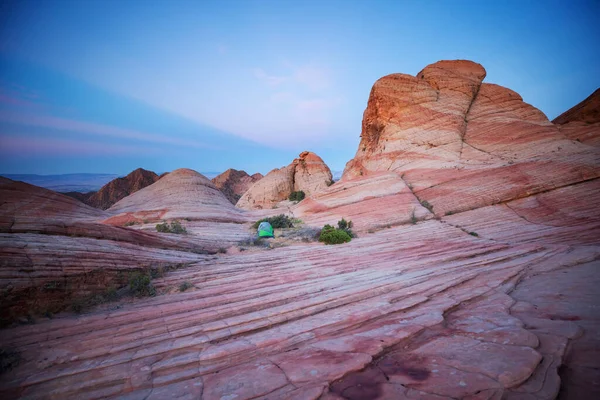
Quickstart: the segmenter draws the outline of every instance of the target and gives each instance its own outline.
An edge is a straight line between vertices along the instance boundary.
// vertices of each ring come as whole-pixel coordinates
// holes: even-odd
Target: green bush
[[[291,201],[301,201],[305,198],[305,194],[304,191],[295,191],[291,193],[288,199]]]
[[[294,227],[293,223],[293,219],[283,214],[281,214],[276,216],[264,218],[255,222],[253,225],[253,229],[257,229],[261,222],[269,222],[274,229],[290,228]]]
[[[471,235],[475,237],[476,237],[480,236],[475,232],[469,232],[469,235]]]
[[[325,225],[325,227],[323,228],[319,237],[319,241],[328,244],[339,244],[349,242],[351,241],[351,237],[343,230],[334,228],[329,225]]]
[[[416,212],[415,209],[413,209],[411,214],[411,218],[410,220],[411,224],[415,225],[417,222],[418,221],[415,213]]]
[[[133,295],[137,297],[153,296],[157,293],[151,282],[151,275],[139,273],[135,273],[130,276],[129,283],[129,288]]]
[[[338,229],[343,231],[347,233],[350,238],[356,237],[354,235],[354,234],[351,229],[353,225],[352,221],[347,221],[343,218],[336,224],[338,225]]]
[[[182,226],[180,222],[177,220],[173,221],[172,221],[170,225],[166,222],[160,223],[162,224],[157,224],[156,227],[157,232],[166,233],[182,234],[187,233],[187,232],[186,228]]]

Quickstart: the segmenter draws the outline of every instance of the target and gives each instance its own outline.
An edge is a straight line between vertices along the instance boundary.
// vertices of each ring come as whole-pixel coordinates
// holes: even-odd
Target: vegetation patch
[[[130,274],[129,283],[129,288],[131,293],[136,297],[151,297],[156,295],[156,290],[151,282],[152,278],[150,274],[146,273],[137,272]]]
[[[338,225],[338,229],[343,231],[347,233],[350,238],[354,238],[355,236],[352,230],[350,229],[354,226],[353,225],[352,221],[347,221],[343,218],[336,224]]]
[[[180,292],[184,292],[189,289],[193,287],[193,284],[188,281],[184,281],[184,282],[180,284],[179,288]]]
[[[476,236],[474,237],[479,237],[479,235],[475,232],[469,232],[469,235]]]
[[[288,198],[290,201],[294,201],[298,202],[303,200],[305,197],[305,192],[303,191],[293,191]]]
[[[351,238],[349,234],[343,230],[334,228],[333,226],[327,224],[322,229],[319,237],[319,241],[328,244],[340,244],[350,242]]]
[[[164,222],[160,224],[157,224],[156,227],[157,232],[166,233],[183,234],[187,233],[187,232],[186,228],[182,226],[180,222],[177,220],[171,222],[171,224]]]
[[[431,205],[428,201],[424,200],[423,200],[420,202],[422,206],[426,208],[431,212],[433,212],[433,205]]]
[[[411,218],[410,220],[411,224],[415,225],[417,222],[418,221],[415,213],[416,213],[415,209],[413,209],[411,214]]]
[[[257,229],[261,222],[269,222],[274,229],[292,228],[294,227],[293,222],[295,221],[291,218],[281,213],[280,215],[264,218],[255,222],[253,225],[253,229]]]

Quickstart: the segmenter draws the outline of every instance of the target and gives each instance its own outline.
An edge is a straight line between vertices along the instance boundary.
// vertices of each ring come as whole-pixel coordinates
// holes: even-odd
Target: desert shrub
[[[413,225],[417,223],[417,217],[416,219],[415,209],[413,209],[411,214],[411,218],[410,220]]]
[[[218,249],[218,253],[224,254],[227,253],[227,249],[223,247],[222,247]]]
[[[301,201],[305,198],[305,194],[304,191],[295,191],[291,193],[288,199],[291,201]]]
[[[160,223],[162,224],[157,224],[156,227],[157,232],[166,233],[182,234],[187,233],[187,232],[186,228],[182,226],[180,222],[177,220],[173,221],[172,221],[170,225],[166,222]]]
[[[444,214],[447,216],[449,216],[453,215],[453,211],[448,211]]]
[[[180,284],[179,288],[180,292],[184,292],[188,289],[193,287],[193,283],[192,285],[189,281],[184,281],[184,282]]]
[[[131,275],[129,281],[129,288],[132,294],[137,297],[153,296],[157,293],[151,282],[151,276],[147,274],[138,272]]]
[[[293,227],[293,219],[283,214],[281,214],[276,216],[264,218],[255,222],[253,225],[253,229],[257,229],[261,222],[269,222],[274,229],[291,228]]]
[[[351,237],[343,230],[334,228],[330,225],[325,225],[321,232],[319,237],[319,241],[328,244],[339,244],[349,242],[351,241]]]
[[[125,223],[124,226],[126,227],[135,225],[137,223],[134,221],[129,221]]]
[[[347,233],[350,238],[356,237],[355,236],[351,229],[353,225],[352,221],[347,221],[343,218],[336,224],[338,225],[338,229],[343,231]]]
[[[475,232],[469,232],[469,235],[471,235],[475,237],[476,237],[480,236]]]

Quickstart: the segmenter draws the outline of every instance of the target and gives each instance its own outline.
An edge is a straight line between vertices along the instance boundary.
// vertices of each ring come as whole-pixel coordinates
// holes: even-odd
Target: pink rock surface
[[[250,187],[243,195],[235,206],[245,209],[269,209],[275,206],[281,201],[286,200],[293,191],[304,191],[306,196],[310,196],[327,188],[332,182],[332,175],[330,170],[320,157],[311,152],[304,151],[289,165],[280,169],[275,169],[270,172],[262,179]]]

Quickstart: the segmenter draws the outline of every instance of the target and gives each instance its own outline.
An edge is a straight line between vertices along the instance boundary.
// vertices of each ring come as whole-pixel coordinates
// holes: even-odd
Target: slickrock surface
[[[211,180],[218,190],[219,189],[234,206],[244,193],[256,182],[263,178],[263,174],[257,173],[249,176],[245,171],[240,171],[233,169],[228,169],[228,170],[219,175]]]
[[[210,180],[199,173],[189,169],[179,169],[170,173],[151,185],[121,200],[111,207],[108,211],[116,215],[105,222],[119,225],[129,220],[141,222],[145,219],[156,221],[162,219],[167,220],[188,218],[195,220],[218,222],[236,222],[241,223],[247,221],[243,212],[235,208]]]
[[[247,210],[271,208],[281,201],[286,200],[293,191],[304,191],[307,197],[325,190],[333,182],[331,172],[329,168],[318,155],[311,152],[305,151],[289,165],[280,169],[275,169],[271,171],[262,179],[250,187],[243,195],[235,206]]]
[[[125,271],[171,266],[193,262],[204,257],[196,253],[217,252],[218,246],[212,241],[192,240],[188,238],[174,238],[175,235],[157,235],[124,228],[105,225],[96,222],[109,216],[106,212],[90,207],[69,197],[41,188],[21,182],[14,182],[3,178],[0,182],[0,267],[0,300],[2,304],[0,315],[2,326],[20,317],[61,310],[75,299],[105,291],[112,286],[121,286],[128,280]]]
[[[410,398],[417,395],[446,398],[500,398],[503,394],[528,392],[550,400],[557,392],[556,370],[563,350],[552,347],[564,342],[563,337],[576,337],[578,328],[561,322],[561,337],[548,343],[543,332],[554,331],[552,318],[541,316],[537,332],[510,313],[515,301],[507,295],[526,274],[541,268],[546,271],[597,259],[598,248],[591,252],[565,252],[563,247],[545,247],[538,244],[506,244],[468,235],[460,229],[434,220],[381,231],[339,246],[295,246],[263,252],[219,257],[173,272],[154,282],[158,288],[176,287],[185,280],[195,285],[193,289],[124,305],[121,309],[62,318],[0,332],[0,341],[20,352],[21,362],[17,368],[3,375],[0,392],[5,397],[50,398],[164,398],[167,394],[206,399],[297,398],[301,399],[334,398]],[[589,297],[576,300],[572,307],[590,306],[590,318],[599,316]],[[600,266],[596,260],[588,269]],[[528,309],[519,304],[519,313]]]

